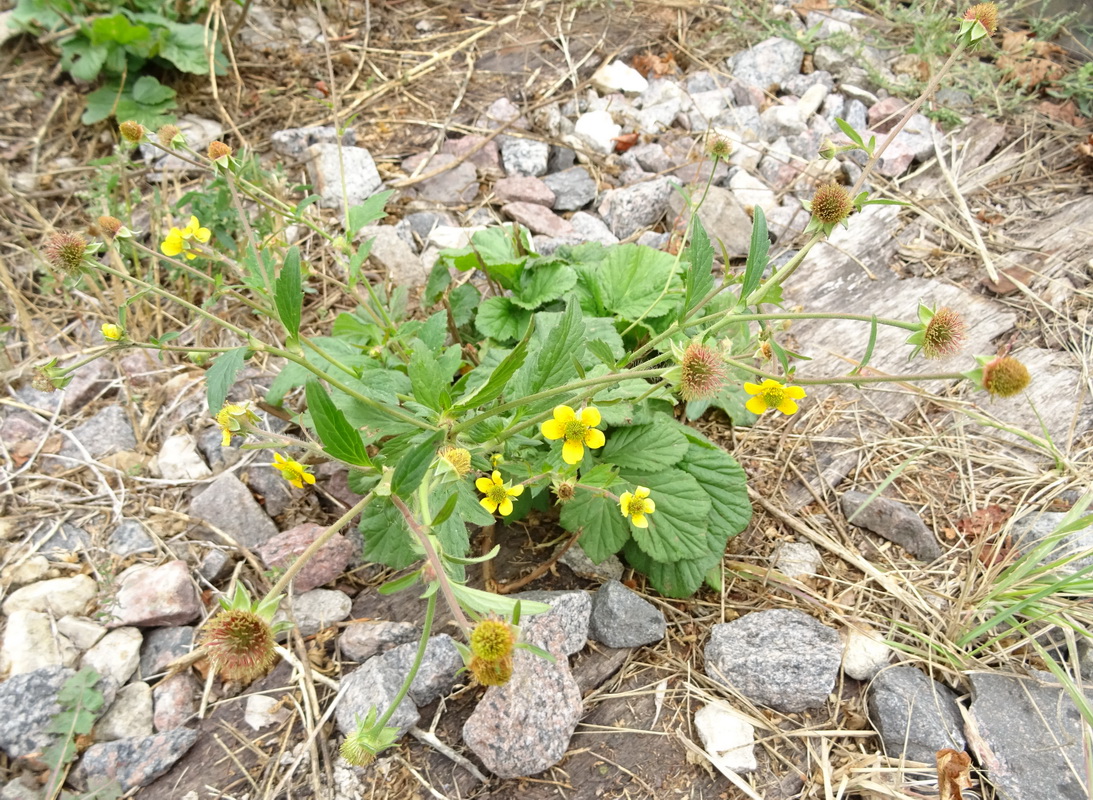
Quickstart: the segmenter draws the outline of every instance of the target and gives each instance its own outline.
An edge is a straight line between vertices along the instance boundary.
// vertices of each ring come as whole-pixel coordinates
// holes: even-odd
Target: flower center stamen
[[[766,405],[770,408],[779,408],[785,397],[785,393],[783,389],[779,387],[770,387],[765,390],[763,394],[763,399]]]
[[[565,423],[564,434],[565,440],[583,442],[588,426],[578,420],[573,420]]]
[[[646,498],[631,498],[628,505],[628,511],[631,516],[645,515],[646,514],[651,513],[648,509],[648,503]]]
[[[488,496],[491,501],[500,504],[508,497],[507,491],[503,485],[496,484],[489,489]]]

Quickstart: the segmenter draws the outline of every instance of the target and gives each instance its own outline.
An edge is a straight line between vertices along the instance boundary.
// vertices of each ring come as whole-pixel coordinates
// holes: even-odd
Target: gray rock
[[[692,106],[692,101],[674,80],[663,78],[653,80],[638,99],[641,109],[636,115],[636,122],[640,132],[651,134],[657,134],[670,127],[678,115]]]
[[[864,137],[867,126],[867,116],[868,110],[866,104],[859,99],[848,97],[844,119],[849,124]]]
[[[842,655],[842,644],[836,631],[798,610],[774,609],[747,614],[732,622],[714,625],[705,652],[705,672],[713,679],[734,689],[755,702],[785,712],[798,712],[823,705],[834,688]]]
[[[689,94],[693,95],[720,89],[717,81],[711,73],[704,70],[690,73],[686,78],[684,86]]]
[[[404,220],[409,223],[415,235],[423,241],[427,240],[434,228],[443,226],[458,227],[458,221],[451,213],[444,211],[422,211],[407,214]]]
[[[153,466],[153,472],[162,478],[175,481],[194,481],[206,478],[212,474],[210,469],[198,453],[195,440],[188,432],[169,436],[163,443]]]
[[[198,734],[196,730],[183,728],[146,737],[125,739],[93,745],[84,752],[76,771],[77,778],[90,788],[95,787],[116,779],[124,791],[147,785],[168,771],[197,742]]]
[[[774,558],[776,569],[791,578],[815,576],[823,563],[819,552],[814,545],[808,542],[784,542],[777,547]]]
[[[125,410],[120,406],[108,406],[71,431],[72,435],[83,447],[91,458],[96,460],[112,453],[136,449],[137,443],[133,430]],[[70,458],[82,460],[83,455],[75,443],[66,438],[59,455]]]
[[[397,286],[404,286],[411,289],[425,286],[428,276],[428,272],[423,265],[421,259],[399,235],[394,226],[364,226],[359,234],[362,239],[372,238],[372,244],[368,259],[373,263],[379,265],[386,273],[389,280]]]
[[[933,534],[916,514],[903,504],[881,496],[876,497],[867,505],[863,505],[869,498],[869,494],[849,490],[840,498],[840,508],[852,525],[865,528],[899,545],[918,558],[931,561],[941,556],[942,551]]]
[[[666,630],[665,617],[657,608],[628,589],[620,582],[612,580],[603,584],[593,597],[589,627],[589,636],[610,647],[636,647],[662,640]]]
[[[821,85],[832,91],[836,85],[831,73],[824,70],[817,70],[809,74],[793,76],[782,84],[782,88],[786,93],[800,97],[812,86]]]
[[[36,783],[33,773],[25,772],[8,783],[0,789],[0,800],[44,800],[44,790]],[[5,14],[9,16],[14,12],[8,11],[0,14],[0,23],[3,23]]]
[[[419,627],[410,623],[381,620],[374,622],[354,622],[347,625],[338,640],[339,647],[345,657],[358,662],[364,662],[399,645],[416,641],[419,637]]]
[[[57,620],[56,627],[58,632],[68,638],[78,650],[85,651],[89,649],[105,635],[107,631],[106,627],[85,617],[66,616]]]
[[[465,161],[457,164],[457,156],[440,152],[430,158],[426,152],[405,160],[402,165],[404,170],[411,174],[428,175],[441,170],[438,174],[424,180],[412,187],[419,199],[440,205],[460,205],[471,202],[479,192],[477,168],[471,162]]]
[[[327,627],[348,617],[351,611],[352,601],[347,595],[340,591],[324,589],[315,589],[297,595],[292,598],[292,619],[297,626],[301,635],[305,637],[310,636]],[[289,619],[283,605],[274,618],[275,622]]]
[[[551,145],[550,154],[548,161],[548,170],[551,174],[563,171],[572,167],[576,164],[576,153],[572,148],[558,145]]]
[[[578,547],[571,547],[559,557],[559,562],[568,567],[575,575],[592,580],[607,581],[621,581],[625,570],[619,558],[613,555],[598,564],[591,561],[582,548]]]
[[[285,157],[301,160],[306,156],[308,148],[316,144],[337,144],[338,140],[336,128],[329,126],[317,126],[313,127],[285,129],[273,133],[270,138],[274,152]],[[356,144],[356,136],[354,130],[345,130],[341,138],[342,146],[351,147]]]
[[[940,104],[946,107],[957,111],[968,112],[972,111],[974,107],[974,103],[970,94],[962,90],[946,87],[937,91],[935,95],[936,101]]]
[[[669,179],[664,176],[639,184],[606,192],[598,209],[599,216],[610,226],[612,233],[622,239],[626,238],[644,228],[649,227],[662,219],[668,209],[669,199],[674,193]]]
[[[821,45],[813,51],[813,63],[816,69],[825,71],[837,78],[848,68],[854,64],[855,58],[853,52],[842,49],[837,49],[828,45]]]
[[[776,194],[760,179],[742,169],[736,171],[729,180],[727,186],[744,208],[759,206],[767,215],[778,206]]]
[[[137,519],[127,518],[122,520],[110,535],[107,542],[107,549],[115,555],[121,557],[148,552],[155,552],[156,548],[155,542],[143,524]]]
[[[667,172],[675,165],[662,145],[650,142],[636,145],[623,155],[621,160],[625,163],[632,161],[646,172],[655,173]]]
[[[137,737],[149,736],[153,734],[153,703],[151,686],[143,682],[134,682],[119,689],[115,701],[94,727],[92,734],[95,741],[104,742]]]
[[[598,189],[596,182],[584,167],[577,166],[548,175],[542,181],[555,196],[551,207],[556,211],[564,211],[577,210],[585,207],[595,199]]]
[[[549,145],[545,142],[532,139],[502,136],[501,149],[502,162],[507,176],[540,176],[547,174],[549,154]]]
[[[966,748],[962,719],[958,709],[954,691],[930,678],[917,668],[910,666],[898,666],[880,672],[869,686],[867,700],[869,718],[879,734],[889,757],[934,764],[936,751],[950,747],[960,752]]]
[[[583,211],[578,211],[568,220],[572,226],[574,234],[581,242],[596,242],[607,245],[616,244],[620,241],[600,218]]]
[[[729,95],[724,91],[718,89],[690,95],[692,109],[688,112],[688,119],[691,130],[698,131],[705,130],[718,115],[725,110],[729,102]]]
[[[486,141],[486,137],[479,135],[468,135],[457,139],[445,141],[440,152],[453,155],[458,158],[466,156],[468,162],[475,165],[482,176],[490,176],[502,173],[499,146],[497,140],[490,140]],[[466,155],[474,151],[470,156]]]
[[[234,465],[243,457],[244,453],[241,449],[241,439],[235,436],[232,444],[227,447],[222,446],[222,434],[217,427],[210,427],[201,431],[196,437],[198,449],[215,474]]]
[[[508,778],[534,775],[557,763],[564,756],[583,709],[580,690],[571,673],[562,645],[566,637],[559,623],[538,628],[531,643],[550,652],[556,658],[553,663],[526,650],[518,650],[514,653],[512,678],[504,686],[490,686],[463,727],[463,740],[488,769],[500,778]]]
[[[54,630],[52,616],[46,613],[27,610],[17,610],[8,615],[0,651],[0,673],[19,675],[54,666],[73,666],[80,654],[68,639]]]
[[[1045,554],[1039,563],[1043,565],[1077,555],[1083,555],[1055,568],[1057,573],[1065,575],[1072,574],[1093,564],[1093,524],[1064,534]],[[1013,524],[1012,535],[1018,552],[1027,553],[1039,546],[1058,529],[1067,515],[1063,512],[1042,512],[1025,515]]]
[[[785,189],[791,185],[803,171],[804,166],[794,154],[787,138],[780,137],[769,145],[766,153],[758,164],[758,171],[761,177],[772,187],[777,191]]]
[[[760,119],[761,124],[760,133],[761,139],[772,140],[782,136],[794,136],[802,133],[808,128],[796,106],[786,105],[774,105],[761,112]]]
[[[194,717],[198,709],[198,700],[202,689],[201,685],[190,672],[180,672],[160,682],[153,690],[153,727],[158,732],[173,730],[181,727]]]
[[[293,489],[279,471],[275,469],[271,461],[252,462],[242,474],[242,479],[268,516],[279,517],[294,501]]]
[[[82,615],[96,595],[97,583],[89,575],[80,575],[40,581],[23,587],[14,591],[3,601],[2,608],[4,614],[9,615],[18,610],[27,610],[39,612],[49,612],[55,616]]]
[[[277,528],[246,487],[233,473],[225,472],[218,477],[199,495],[191,501],[190,514],[220,529],[246,547],[256,548],[277,534]]]
[[[805,24],[806,28],[811,29],[816,28],[815,39],[820,40],[828,39],[838,34],[851,34],[854,29],[850,23],[836,18],[833,14],[826,12],[811,11],[806,14]]]
[[[646,231],[640,235],[637,241],[638,245],[652,248],[658,250],[662,249],[667,245],[672,235],[668,233],[660,233],[652,231]]]
[[[441,633],[430,637],[419,670],[410,686],[409,697],[418,706],[424,706],[451,691],[456,679],[456,674],[463,666],[462,659],[450,635]],[[402,678],[409,674],[418,648],[418,642],[411,642],[396,647],[372,660],[380,661],[385,669],[391,670]]]
[[[382,182],[370,152],[366,149],[357,147],[342,147],[329,143],[316,143],[307,148],[307,169],[314,193],[320,195],[320,206],[340,210],[361,204],[381,188]],[[344,171],[344,197],[343,192],[343,167]]]
[[[198,568],[198,572],[207,582],[214,583],[226,575],[231,568],[233,560],[222,550],[213,549],[208,552],[202,560]]]
[[[129,680],[138,667],[143,637],[140,631],[133,627],[116,628],[109,632],[85,653],[80,663],[80,668],[91,668],[113,680],[117,685],[122,686]]]
[[[293,580],[294,593],[304,593],[339,578],[356,554],[356,548],[344,535],[338,534],[327,541],[298,572]],[[283,569],[298,558],[325,530],[325,526],[312,523],[303,523],[279,534],[259,548],[258,553],[268,568]]]
[[[140,676],[143,681],[163,673],[172,661],[190,652],[193,644],[195,628],[190,626],[156,628],[144,634],[139,663]]]
[[[545,625],[559,626],[565,636],[560,646],[565,655],[572,655],[583,649],[588,640],[592,602],[589,593],[581,590],[572,591],[528,591],[512,595],[513,599],[518,599],[545,603],[551,606],[551,611],[521,619],[521,626],[526,637],[530,640],[538,640],[552,635],[552,631],[543,633],[539,630]]]
[[[801,120],[808,123],[811,116],[818,111],[830,90],[822,84],[817,83],[807,89],[801,97],[796,107]]]
[[[729,59],[728,66],[734,78],[761,89],[766,89],[773,84],[780,84],[799,73],[804,52],[800,45],[790,40],[775,37],[766,40],[751,48],[735,55]]]
[[[705,201],[699,210],[698,215],[711,241],[720,241],[726,249],[730,257],[746,255],[750,245],[752,222],[740,201],[732,191],[718,186],[711,186],[706,193]],[[685,214],[683,199],[675,194],[670,201],[670,206],[677,215]]]
[[[358,722],[363,721],[371,709],[375,708],[378,716],[382,716],[395,700],[404,681],[405,674],[398,674],[383,662],[382,656],[370,659],[341,680],[341,700],[335,713],[336,724],[341,733],[347,735],[355,730]],[[386,724],[390,727],[397,728],[399,737],[419,722],[420,715],[414,702],[407,695],[402,700]]]
[[[130,568],[121,574],[115,602],[111,609],[113,617],[107,626],[114,628],[126,626],[147,627],[183,625],[200,617],[204,609],[186,563],[180,559],[154,567],[141,565]]]
[[[112,362],[105,358],[100,358],[75,370],[71,381],[63,391],[62,410],[67,413],[74,413],[110,390],[112,382],[119,376]],[[70,362],[62,362],[62,366],[70,366]]]
[[[51,666],[21,675],[17,675],[0,684],[0,703],[6,712],[0,717],[0,749],[13,758],[24,757],[49,747],[57,738],[57,734],[47,732],[52,718],[62,709],[56,698],[66,681],[76,673],[73,669],[59,666]],[[101,680],[95,686],[105,696],[103,710],[112,703],[117,689],[106,680]]]

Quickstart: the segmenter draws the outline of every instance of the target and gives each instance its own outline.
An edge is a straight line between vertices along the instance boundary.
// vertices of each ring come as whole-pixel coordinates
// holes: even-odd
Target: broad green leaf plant
[[[208,404],[227,444],[273,450],[277,468],[298,491],[309,491],[312,464],[334,460],[349,469],[349,485],[363,497],[288,567],[266,597],[253,603],[244,591],[205,627],[204,650],[230,678],[272,663],[272,655],[245,651],[274,646],[262,630],[295,574],[329,538],[359,516],[365,559],[408,572],[383,591],[418,588],[429,600],[416,670],[440,597],[466,634],[464,662],[479,683],[507,681],[522,615],[547,608],[469,587],[465,568],[497,553],[472,554],[469,531],[557,507],[557,523],[595,563],[618,553],[661,594],[678,599],[719,583],[726,543],[747,526],[752,515],[744,471],[728,452],[676,418],[679,405],[692,418],[714,404],[747,425],[763,413],[794,414],[815,384],[970,378],[999,397],[1018,393],[1028,382],[1028,371],[1010,356],[983,359],[971,373],[957,373],[799,378],[790,352],[779,344],[779,322],[821,316],[781,309],[781,290],[816,244],[875,199],[860,189],[886,147],[924,100],[924,94],[880,144],[841,123],[850,143],[824,150],[862,148],[869,159],[855,187],[822,186],[812,200],[808,242],[786,264],[772,268],[764,213],[756,208],[750,252],[742,274],[714,277],[715,248],[694,211],[676,255],[632,244],[566,246],[549,256],[536,254],[526,229],[507,224],[475,233],[467,247],[442,252],[429,278],[423,314],[407,315],[405,289],[372,284],[361,276],[370,243],[355,243],[361,227],[383,217],[386,191],[345,212],[344,234],[329,233],[309,208],[314,196],[291,206],[248,178],[228,145],[214,141],[207,154],[193,152],[172,125],[153,136],[136,121],[120,126],[126,142],[151,144],[203,167],[226,185],[242,219],[245,199],[315,233],[344,268],[344,283],[311,272],[308,252],[272,237],[260,241],[249,227],[234,256],[221,249],[198,218],[180,219],[154,250],[116,218],[99,218],[105,242],[89,244],[76,234],[55,234],[46,247],[47,260],[79,282],[92,269],[131,284],[137,297],[159,296],[189,310],[204,342],[218,329],[220,346],[181,346],[167,339],[141,340],[126,332],[125,306],[103,330],[106,346],[93,358],[128,347],[184,354],[207,364]],[[933,358],[959,349],[965,324],[952,310],[922,308],[912,321],[840,314],[864,324],[871,354],[879,325],[906,329],[915,352]],[[281,367],[264,400],[297,422],[298,436],[265,430],[250,404],[227,401],[243,365],[260,355]],[[398,700],[388,710],[374,709],[345,744],[346,755],[359,763],[394,741],[387,721]],[[304,298],[324,279],[359,301],[327,325],[308,312]],[[206,284],[208,303],[197,306],[150,280],[155,261]],[[223,297],[275,322],[281,336],[270,341],[208,309]],[[962,21],[953,58],[994,31],[993,5],[980,4]],[[52,361],[39,367],[37,386],[63,387],[72,374]],[[717,138],[707,150],[715,163],[728,155],[728,144]],[[754,366],[756,351],[766,355],[772,370]],[[145,265],[138,275],[127,264]]]

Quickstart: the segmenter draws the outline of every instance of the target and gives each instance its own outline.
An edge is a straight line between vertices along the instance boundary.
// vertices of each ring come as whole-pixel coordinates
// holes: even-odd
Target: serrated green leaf
[[[622,428],[612,431],[599,457],[605,462],[614,464],[623,469],[642,471],[655,471],[674,466],[687,452],[688,442],[683,432],[676,427],[666,424],[653,423]]]
[[[607,311],[627,320],[634,320],[644,315],[646,319],[655,319],[671,312],[679,302],[680,284],[678,276],[674,275],[676,261],[671,254],[631,244],[612,247],[602,262],[589,273],[590,280],[598,287],[599,300]],[[660,296],[667,283],[670,289],[665,296]]]
[[[579,489],[573,499],[563,505],[560,514],[560,524],[565,530],[575,533],[582,531],[578,544],[593,563],[599,563],[619,551],[630,538],[629,524],[622,515],[618,502],[590,490]]]
[[[708,518],[711,507],[710,498],[694,477],[678,469],[667,469],[654,473],[640,473],[625,471],[621,473],[624,482],[647,487],[656,506],[656,511],[648,516],[649,527],[644,529],[631,526],[631,536],[641,549],[657,562],[667,562],[699,558],[710,554],[707,532]]]
[[[443,437],[443,432],[436,431],[429,434],[421,441],[402,455],[395,468],[391,483],[391,489],[392,493],[404,498],[408,497],[418,488],[429,466],[435,458],[438,446]]]
[[[62,66],[75,79],[87,82],[95,81],[105,64],[110,51],[109,45],[97,44],[81,37],[66,42],[62,47]]]
[[[751,237],[740,296],[741,304],[746,304],[748,298],[759,286],[767,266],[770,243],[764,212],[761,207],[755,205]]]
[[[506,342],[518,338],[527,327],[533,314],[529,311],[515,306],[509,298],[501,296],[487,298],[480,304],[475,321],[476,326],[481,334],[500,342]]]
[[[712,270],[714,253],[707,234],[697,214],[692,217],[692,231],[691,242],[687,251],[688,267],[685,275],[684,292],[684,301],[680,311],[680,319],[685,316],[713,289],[714,283]]]
[[[514,291],[511,299],[514,304],[525,309],[535,309],[566,294],[576,284],[577,275],[574,269],[567,264],[557,263],[549,263],[531,268],[525,268],[520,276],[518,287]]]
[[[364,544],[362,559],[368,562],[376,562],[394,569],[402,569],[416,562],[420,557],[411,532],[403,516],[388,498],[380,497],[372,504],[368,513],[361,515],[359,529],[363,536]]]
[[[151,76],[141,76],[132,84],[132,96],[134,101],[146,106],[154,106],[172,100],[175,96],[175,91],[169,87],[163,85],[155,78]]]
[[[712,554],[694,559],[683,559],[668,563],[656,561],[638,547],[636,541],[630,540],[623,549],[623,553],[630,566],[647,576],[653,587],[661,594],[667,597],[678,598],[688,597],[693,594],[700,588],[707,573],[720,562],[720,556]]]
[[[535,326],[532,322],[528,328],[523,338],[513,350],[509,352],[493,370],[485,382],[468,396],[460,400],[452,409],[453,415],[461,413],[472,408],[481,406],[501,396],[509,384],[511,378],[520,368],[524,364],[528,351],[528,345]]]
[[[298,246],[293,246],[287,252],[276,282],[275,295],[275,303],[278,315],[289,336],[293,338],[298,337],[301,319],[303,297],[301,281],[300,251]]]
[[[316,380],[308,380],[305,385],[305,391],[309,412],[318,437],[322,443],[325,451],[335,458],[359,466],[373,466],[359,431],[348,421],[342,411],[332,401],[324,388]]]
[[[443,410],[442,398],[449,390],[451,382],[451,373],[445,374],[433,352],[419,340],[415,340],[407,370],[414,398],[423,405],[435,411]]]
[[[616,362],[616,358],[613,353],[611,348],[605,341],[598,339],[585,342],[586,349],[600,361],[609,368],[614,369]]]
[[[394,190],[387,190],[371,196],[364,203],[350,207],[348,214],[348,221],[347,238],[352,239],[361,228],[386,217],[385,207]]]
[[[744,530],[752,518],[752,508],[747,492],[747,476],[733,457],[719,447],[692,439],[684,457],[676,466],[694,478],[711,500],[708,530],[709,541],[712,552],[721,553],[728,539]]]
[[[148,28],[142,25],[135,25],[123,14],[118,13],[110,16],[102,16],[94,19],[90,27],[90,39],[95,44],[105,44],[114,43],[125,46],[150,38],[151,33]]]
[[[166,22],[168,35],[162,38],[158,55],[171,63],[180,71],[195,74],[209,74],[209,60],[206,48],[204,26],[196,23],[180,23]],[[219,42],[215,42],[213,61],[218,65],[217,74],[223,74],[223,64],[224,58]]]
[[[215,414],[221,410],[238,373],[244,365],[248,351],[248,348],[236,348],[221,354],[214,359],[211,366],[206,373],[208,407],[211,413]]]
[[[575,375],[572,358],[579,355],[583,349],[585,330],[579,304],[572,300],[563,314],[548,314],[541,312],[536,315],[536,333],[533,341],[538,342],[540,346],[514,377],[511,395],[515,397],[532,395],[550,387],[561,385]],[[555,404],[552,398],[528,406],[528,411],[532,413]]]
[[[452,316],[457,327],[462,327],[472,320],[481,301],[481,294],[476,286],[466,282],[451,291],[448,298]]]

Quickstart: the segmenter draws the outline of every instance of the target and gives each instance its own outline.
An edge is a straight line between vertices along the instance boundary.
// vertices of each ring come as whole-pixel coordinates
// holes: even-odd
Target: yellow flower
[[[124,335],[124,329],[117,325],[110,323],[104,323],[101,327],[101,331],[104,338],[113,341],[119,341]]]
[[[601,423],[601,413],[594,407],[587,407],[581,411],[579,417],[573,409],[561,404],[554,409],[552,419],[541,424],[541,433],[548,440],[564,439],[562,451],[563,460],[570,465],[578,464],[583,458],[585,445],[593,449],[601,448],[605,443],[605,435],[594,427]]]
[[[211,239],[211,231],[207,228],[201,226],[196,216],[191,216],[188,224],[183,230],[173,226],[160,246],[161,252],[172,257],[183,253],[188,260],[194,260],[199,253],[190,246],[191,239],[204,245]]]
[[[478,478],[475,483],[477,489],[485,495],[480,501],[481,505],[492,514],[500,510],[501,516],[506,516],[512,513],[513,509],[511,498],[520,496],[523,492],[525,487],[521,484],[510,487],[503,482],[500,473],[494,470],[490,478]]]
[[[303,465],[296,461],[291,459],[287,459],[278,453],[274,453],[274,466],[291,485],[299,489],[304,488],[303,483],[315,484],[315,476],[309,472],[310,467]]]
[[[806,394],[804,388],[793,386],[786,386],[772,379],[765,379],[761,385],[746,382],[743,387],[748,394],[755,395],[746,402],[746,408],[753,413],[761,414],[770,409],[775,409],[786,415],[792,415],[798,411],[798,405],[793,400],[805,398]]]
[[[247,405],[227,404],[214,416],[223,436],[221,445],[225,447],[230,446],[232,434],[246,435],[242,428],[244,423],[257,423],[260,419]]]
[[[623,517],[629,517],[634,526],[640,528],[647,528],[649,524],[646,515],[655,513],[655,502],[649,497],[650,491],[647,487],[638,486],[634,493],[624,492],[620,497],[620,507]]]

